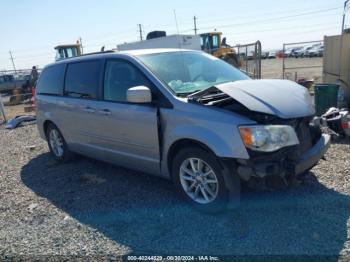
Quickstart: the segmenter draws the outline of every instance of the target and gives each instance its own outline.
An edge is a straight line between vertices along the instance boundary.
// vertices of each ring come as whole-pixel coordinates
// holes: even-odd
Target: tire
[[[51,124],[48,125],[46,132],[46,137],[50,152],[56,161],[60,163],[64,163],[69,161],[72,157],[74,155],[70,152],[66,143],[63,136],[59,130],[55,125]],[[54,142],[55,138],[57,135],[56,142]],[[59,147],[60,149],[57,148]]]
[[[198,147],[189,147],[178,152],[174,159],[172,166],[172,180],[178,192],[186,201],[197,209],[204,212],[211,213],[221,212],[227,209],[228,206],[230,193],[225,182],[224,172],[215,155],[208,152]],[[199,160],[202,161],[201,169],[198,173],[198,166]],[[195,165],[196,175],[192,167],[193,167]],[[235,186],[241,188],[239,183]],[[232,171],[230,175],[234,175]],[[210,173],[208,176],[204,175]]]
[[[237,56],[238,55],[232,54],[230,55],[229,54],[225,55],[222,59],[223,60],[229,64],[235,67],[235,68],[239,68],[239,62]]]

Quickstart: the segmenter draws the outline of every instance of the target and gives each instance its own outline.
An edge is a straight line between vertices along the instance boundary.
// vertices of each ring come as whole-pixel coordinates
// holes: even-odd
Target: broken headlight
[[[243,142],[247,148],[256,151],[267,152],[271,152],[276,151],[284,147],[300,144],[295,131],[291,126],[283,125],[256,125],[254,126],[243,126],[239,127],[240,132]]]

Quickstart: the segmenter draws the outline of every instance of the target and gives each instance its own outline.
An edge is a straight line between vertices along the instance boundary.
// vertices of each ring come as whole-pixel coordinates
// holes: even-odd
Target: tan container
[[[343,36],[339,35],[335,36],[325,36],[324,41],[324,48],[323,71],[323,82],[331,84],[332,83],[340,84],[340,88],[339,92],[340,96],[339,106],[343,107],[350,102],[345,100],[345,99],[349,100],[350,96],[350,34],[344,34]]]

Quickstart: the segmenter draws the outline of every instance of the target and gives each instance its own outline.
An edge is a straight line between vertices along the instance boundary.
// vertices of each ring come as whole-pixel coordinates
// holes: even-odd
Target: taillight
[[[342,129],[349,129],[350,124],[348,123],[350,122],[342,122],[341,125]]]

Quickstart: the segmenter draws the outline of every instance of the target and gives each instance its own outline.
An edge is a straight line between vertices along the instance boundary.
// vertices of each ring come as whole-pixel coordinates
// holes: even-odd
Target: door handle
[[[111,111],[107,109],[104,109],[98,112],[101,114],[107,116],[111,115]]]
[[[90,113],[95,113],[96,111],[96,110],[90,107],[85,107],[84,110],[85,112]]]

